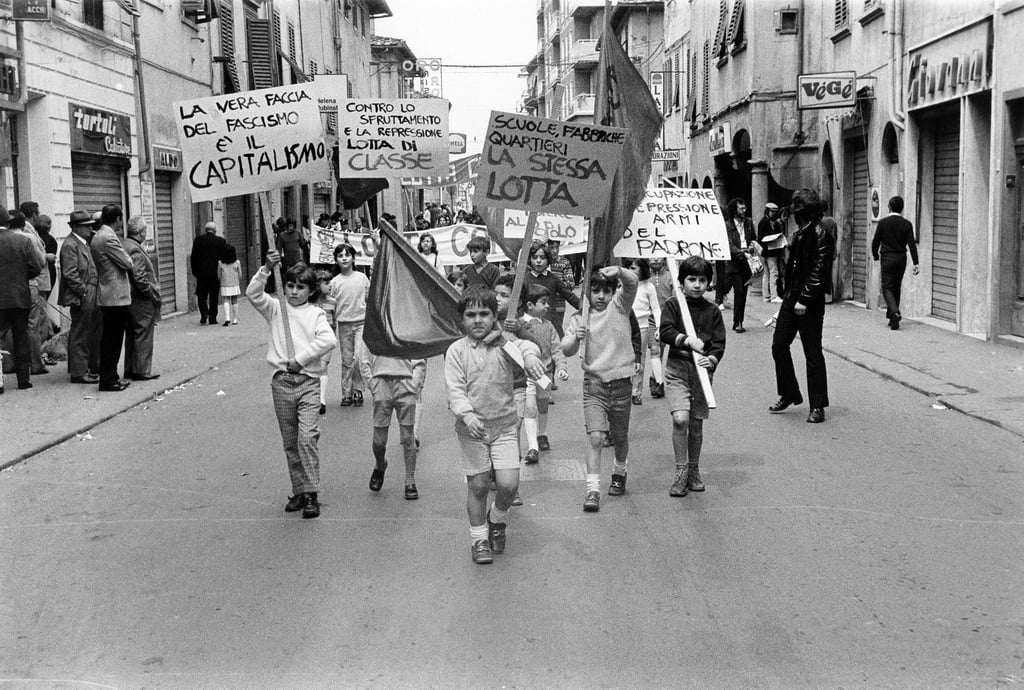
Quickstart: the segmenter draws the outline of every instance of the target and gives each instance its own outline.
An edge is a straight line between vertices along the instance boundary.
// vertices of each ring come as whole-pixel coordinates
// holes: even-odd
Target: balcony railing
[[[595,98],[595,94],[578,94],[569,101],[567,117],[591,116],[594,114]]]
[[[573,44],[570,53],[570,60],[573,65],[578,67],[598,63],[597,39],[578,39]]]

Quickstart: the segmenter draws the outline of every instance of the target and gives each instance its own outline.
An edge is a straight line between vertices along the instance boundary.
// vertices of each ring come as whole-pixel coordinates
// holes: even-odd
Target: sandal
[[[386,463],[383,469],[373,469],[369,483],[369,487],[371,491],[377,492],[382,488],[385,472],[387,468],[387,464]]]
[[[363,395],[361,391],[356,390],[353,393],[352,405],[357,406],[363,406]]]

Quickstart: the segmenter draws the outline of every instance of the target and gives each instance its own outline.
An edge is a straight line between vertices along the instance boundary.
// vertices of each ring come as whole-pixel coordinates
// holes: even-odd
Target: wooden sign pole
[[[528,268],[530,251],[532,247],[538,216],[538,212],[529,212],[527,225],[517,260],[515,278],[511,293],[508,318],[516,318],[519,304]]]
[[[280,306],[286,343],[287,357],[291,360],[295,355],[288,314],[287,298],[284,293],[284,286],[281,275],[280,264],[276,264],[273,268],[273,274]],[[269,192],[263,191],[258,193],[265,236],[269,250],[275,249],[276,245],[272,230],[272,217]]]
[[[689,337],[697,337],[694,324],[683,292],[677,279],[679,271],[680,260],[674,257],[670,259],[672,270],[672,281],[675,295],[678,300],[686,334]],[[716,408],[717,406],[708,371],[704,368],[697,365],[698,352],[691,352],[697,370],[698,378],[705,396],[709,408]]]

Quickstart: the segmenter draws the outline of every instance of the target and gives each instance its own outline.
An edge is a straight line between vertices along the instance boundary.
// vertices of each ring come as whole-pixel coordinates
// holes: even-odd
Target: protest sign
[[[614,175],[620,163],[626,130],[583,123],[571,123],[522,115],[492,111],[473,201],[474,205],[573,215],[600,215],[606,206]]]
[[[379,237],[375,234],[368,234],[340,230],[338,225],[327,228],[312,228],[310,247],[311,263],[334,264],[333,250],[338,244],[345,243],[351,244],[356,251],[356,265],[371,265],[379,249]],[[456,225],[434,228],[428,230],[402,233],[406,240],[414,247],[418,247],[419,239],[423,234],[429,234],[434,238],[438,251],[438,265],[464,265],[472,263],[466,246],[470,239],[477,236],[488,237],[486,226],[461,224]],[[509,261],[496,244],[492,243],[492,250],[487,260],[493,263]]]
[[[328,179],[332,176],[328,167],[330,152],[325,144],[317,99],[306,82],[292,85],[177,102],[174,107],[186,175],[193,203]]]
[[[634,214],[631,223],[614,249],[613,256],[628,258],[686,258],[690,256],[700,256],[710,261],[730,259],[730,255],[724,218],[713,189],[649,188]]]
[[[589,221],[586,217],[544,213],[537,215],[537,224],[533,241],[559,240],[560,244],[559,253],[563,255],[583,253],[586,251],[589,228]],[[503,219],[504,237],[515,239],[524,237],[528,219],[527,213],[506,208]]]
[[[448,174],[449,128],[448,101],[443,99],[398,99],[394,100],[350,99],[339,106],[339,177],[411,177]]]
[[[347,99],[348,77],[344,74],[321,74],[315,76],[313,82],[306,84],[312,91],[317,101],[321,114],[337,116],[339,111],[339,103]]]

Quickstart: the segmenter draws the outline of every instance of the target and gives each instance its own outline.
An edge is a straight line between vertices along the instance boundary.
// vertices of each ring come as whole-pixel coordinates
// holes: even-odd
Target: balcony
[[[597,65],[598,61],[597,39],[578,39],[573,43],[570,53],[570,62],[576,68],[591,68]]]
[[[585,116],[593,116],[595,104],[595,94],[578,94],[569,101],[566,118],[580,117]]]
[[[604,0],[565,0],[564,5],[564,9],[566,16],[573,17],[588,17],[604,9]]]

